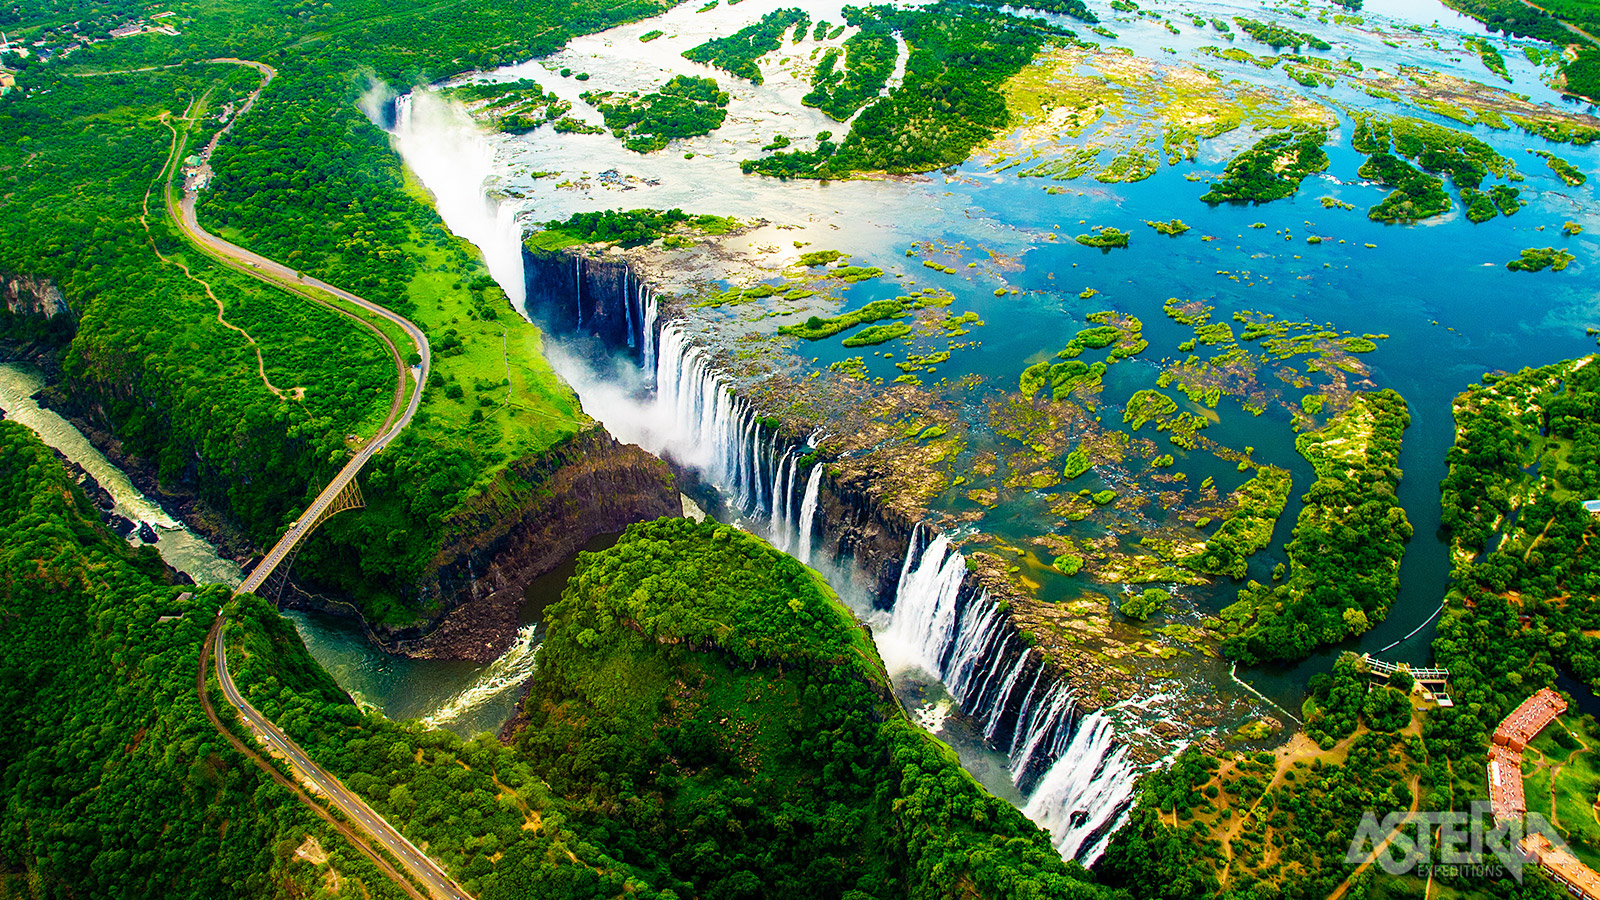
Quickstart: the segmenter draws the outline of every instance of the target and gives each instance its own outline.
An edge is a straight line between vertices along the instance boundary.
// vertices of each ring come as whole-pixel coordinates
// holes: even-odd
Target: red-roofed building
[[[1555,848],[1543,834],[1533,833],[1523,838],[1519,845],[1527,858],[1540,866],[1555,880],[1575,895],[1586,900],[1600,900],[1600,875],[1579,861],[1569,852]]]
[[[1494,744],[1520,752],[1541,730],[1567,710],[1567,704],[1556,692],[1548,688],[1542,688],[1536,693],[1527,699],[1500,723],[1493,736]]]

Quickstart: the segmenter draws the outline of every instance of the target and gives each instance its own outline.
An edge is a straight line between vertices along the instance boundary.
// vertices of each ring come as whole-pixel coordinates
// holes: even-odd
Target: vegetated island
[[[1444,213],[1452,205],[1441,178],[1423,172],[1448,175],[1460,194],[1470,222],[1481,223],[1501,214],[1511,216],[1521,208],[1520,190],[1508,183],[1481,190],[1484,180],[1491,175],[1518,182],[1522,179],[1513,162],[1473,135],[1413,118],[1355,114],[1356,126],[1352,133],[1352,148],[1370,156],[1357,173],[1394,189],[1387,198],[1368,212],[1371,219],[1390,223],[1415,221]],[[1414,161],[1421,170],[1406,162],[1406,158]]]
[[[707,520],[665,519],[633,526],[611,550],[582,556],[561,601],[548,610],[548,634],[513,746],[574,809],[572,825],[589,833],[623,835],[623,860],[683,896],[777,895],[795,884],[817,885],[819,860],[839,891],[909,896],[942,895],[952,879],[971,884],[980,896],[1101,896],[1017,809],[983,792],[947,749],[916,728],[894,698],[886,672],[869,637],[816,574],[746,532]]]
[[[809,15],[797,8],[790,7],[767,13],[761,20],[730,35],[711,39],[683,52],[683,56],[690,60],[719,68],[758,85],[764,83],[757,59],[781,47],[784,35],[792,27],[803,21],[809,26]]]
[[[1398,589],[1398,565],[1413,531],[1394,493],[1401,477],[1398,462],[1402,433],[1411,420],[1404,400],[1392,390],[1355,394],[1350,407],[1321,430],[1300,435],[1295,446],[1317,472],[1286,550],[1290,561],[1287,583],[1269,588],[1253,581],[1240,592],[1240,600],[1223,611],[1224,652],[1244,663],[1304,658],[1317,648],[1366,631],[1385,618]]]
[[[640,153],[647,153],[663,149],[674,139],[705,135],[720,127],[726,118],[729,97],[712,78],[678,75],[669,80],[656,92],[645,94],[620,94],[612,92],[585,92],[580,96],[600,111],[607,125],[628,149]]]
[[[1564,270],[1577,258],[1569,250],[1546,247],[1544,248],[1528,248],[1521,251],[1519,258],[1506,262],[1506,269],[1514,271],[1538,272],[1548,268],[1558,272]]]
[[[1327,130],[1319,128],[1302,128],[1279,132],[1263,138],[1229,162],[1221,178],[1200,199],[1213,205],[1224,201],[1263,203],[1295,195],[1304,177],[1326,169],[1330,163],[1323,147],[1327,139]]]
[[[1093,226],[1091,233],[1076,235],[1076,242],[1085,246],[1094,247],[1107,252],[1114,248],[1125,248],[1129,245],[1130,234],[1112,226]]]

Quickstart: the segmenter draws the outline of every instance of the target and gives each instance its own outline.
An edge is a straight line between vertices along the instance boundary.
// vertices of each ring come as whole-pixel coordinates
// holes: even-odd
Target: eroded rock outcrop
[[[0,274],[0,297],[4,298],[6,310],[11,314],[39,316],[49,319],[64,315],[70,319],[75,318],[75,314],[58,287],[51,280],[32,276]]]
[[[672,473],[662,462],[636,446],[621,443],[600,427],[579,433],[544,452],[512,463],[487,490],[468,501],[446,522],[443,548],[433,561],[434,574],[427,590],[442,600],[447,611],[424,626],[382,635],[394,650],[409,656],[490,661],[503,653],[515,637],[524,589],[533,579],[555,568],[595,537],[621,531],[631,523],[680,514],[682,506]]]

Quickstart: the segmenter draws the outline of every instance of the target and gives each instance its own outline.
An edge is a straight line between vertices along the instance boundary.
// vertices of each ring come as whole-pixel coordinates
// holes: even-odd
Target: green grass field
[[[403,248],[422,263],[407,292],[416,307],[412,318],[428,333],[435,348],[434,373],[438,376],[426,391],[421,409],[429,414],[430,426],[476,443],[489,465],[479,473],[473,491],[483,489],[503,465],[513,459],[543,450],[589,423],[574,393],[558,376],[543,355],[543,332],[513,309],[497,286],[483,290],[481,303],[468,286],[489,275],[477,249],[450,234],[445,245],[421,239]],[[432,204],[432,197],[407,173],[407,190],[420,202]],[[461,351],[441,350],[441,336],[452,334]],[[451,386],[461,387],[461,397],[451,397]]]
[[[1600,820],[1595,805],[1600,795],[1600,738],[1590,721],[1564,716],[1546,728],[1527,748],[1524,755],[1524,791],[1529,812],[1542,815],[1558,828],[1576,856],[1591,867],[1600,868]]]

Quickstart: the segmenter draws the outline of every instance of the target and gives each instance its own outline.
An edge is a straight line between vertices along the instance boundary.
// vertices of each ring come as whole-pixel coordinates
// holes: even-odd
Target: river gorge
[[[1114,46],[1058,41],[1006,86],[1014,120],[966,162],[914,175],[835,180],[753,177],[739,162],[775,146],[817,147],[849,126],[802,102],[818,53],[789,47],[765,62],[765,81],[730,83],[726,125],[653,154],[625,149],[585,93],[640,91],[668,76],[728,77],[682,51],[780,8],[776,0],[672,10],[570,42],[559,54],[430,86],[373,85],[361,100],[453,233],[475,246],[514,310],[544,329],[543,354],[577,394],[594,427],[510,466],[519,488],[466,501],[425,584],[437,614],[401,629],[370,625],[333,593],[295,584],[279,600],[313,656],[364,708],[471,736],[507,727],[539,658],[541,610],[561,594],[579,551],[606,549],[627,524],[666,515],[707,515],[755,534],[819,573],[870,632],[902,705],[986,787],[1047,830],[1062,856],[1092,865],[1132,805],[1137,777],[1189,747],[1263,749],[1295,732],[1308,683],[1346,649],[1424,665],[1452,570],[1438,504],[1458,393],[1483,376],[1591,353],[1600,321],[1594,188],[1538,161],[1556,152],[1584,171],[1600,171],[1600,144],[1558,142],[1490,118],[1537,104],[1565,126],[1600,120],[1550,87],[1526,41],[1498,37],[1515,88],[1420,95],[1483,76],[1478,58],[1436,38],[1478,33],[1474,23],[1429,4],[1371,3],[1355,22],[1296,16],[1343,55],[1299,71],[1217,48],[1216,22],[1256,7],[1224,2],[1193,4],[1191,29],[1121,9]],[[1301,443],[1381,388],[1397,391],[1408,409],[1397,498],[1412,531],[1388,614],[1300,663],[1237,667],[1220,649],[1242,583],[1282,581],[1292,534],[1317,474]],[[1390,194],[1355,143],[1374,115],[1469,129],[1516,200],[1482,223],[1455,211],[1410,223],[1362,214]],[[0,410],[33,429],[107,492],[103,510],[194,581],[239,584],[245,553],[223,554],[35,397],[45,381],[35,369],[0,365]],[[1262,131],[1326,131],[1328,164],[1270,205],[1199,200]],[[498,133],[484,109],[451,91],[534,78],[584,126]],[[1276,478],[1286,486],[1260,545],[1229,572],[1196,563],[1220,523],[1244,514],[1253,488]],[[562,237],[570,215],[637,208],[687,213],[665,240],[611,242]],[[1527,248],[1559,243],[1572,256],[1554,271],[1516,272],[1504,264]],[[819,23],[843,17],[839,2],[797,3]],[[1096,175],[1082,154],[1114,157]]]
[[[506,291],[555,337],[549,355],[609,432],[671,461],[698,502],[822,571],[873,631],[906,706],[954,746],[984,783],[1051,829],[1064,853],[1091,861],[1130,795],[1135,772],[1190,742],[1293,730],[1307,678],[1332,664],[1332,651],[1297,666],[1234,671],[1202,631],[1234,594],[1225,579],[1128,575],[1164,564],[1137,544],[1141,532],[1169,539],[1231,492],[1263,465],[1288,471],[1296,486],[1251,577],[1269,582],[1313,474],[1293,445],[1302,405],[1274,380],[1230,387],[1203,417],[1206,453],[1187,452],[1178,465],[1199,498],[1160,471],[1096,456],[1101,483],[1120,492],[1115,515],[1069,513],[1055,477],[994,495],[954,487],[1001,462],[1018,478],[1040,476],[1036,464],[1015,457],[1018,428],[1003,385],[1100,309],[1159,354],[1196,336],[1164,303],[1174,297],[1243,323],[1316,322],[1328,334],[1366,334],[1378,348],[1361,356],[1330,351],[1304,369],[1284,355],[1255,364],[1334,403],[1352,389],[1394,386],[1410,403],[1399,498],[1417,531],[1400,568],[1400,596],[1387,618],[1345,647],[1424,663],[1448,573],[1436,492],[1451,437],[1450,398],[1479,374],[1585,353],[1582,323],[1594,315],[1586,278],[1551,285],[1538,306],[1502,303],[1522,285],[1500,265],[1554,218],[1584,217],[1590,188],[1568,188],[1529,169],[1519,217],[1476,226],[1454,217],[1428,226],[1392,226],[1340,212],[1382,192],[1352,175],[1361,157],[1334,140],[1329,171],[1310,180],[1301,197],[1267,207],[1175,203],[1197,172],[1214,174],[1238,141],[1204,142],[1194,164],[1165,167],[1146,180],[1058,189],[1007,173],[1007,142],[961,166],[917,178],[838,183],[749,179],[734,161],[771,131],[826,129],[828,122],[797,102],[803,85],[781,68],[753,91],[734,87],[728,126],[671,154],[633,155],[606,137],[538,130],[518,138],[481,131],[461,106],[420,91],[399,100],[393,136],[404,159],[437,196],[452,230],[480,244]],[[670,73],[711,72],[676,55],[724,18],[753,21],[768,9],[767,5],[700,14],[686,8],[574,42],[559,56],[486,75],[487,81],[532,78],[589,117],[579,91],[624,88]],[[676,248],[520,250],[528,224],[595,209],[675,207],[739,219],[741,226]],[[923,315],[908,352],[862,354],[823,340],[793,348],[775,326],[909,295],[944,316]],[[1092,224],[1171,220],[1178,212],[1195,231],[1172,239],[1141,230],[1127,250],[1089,251],[1069,239]],[[1154,582],[1174,593],[1172,624],[1154,630],[1104,611],[1134,583]],[[1419,12],[1376,8],[1364,28],[1327,30],[1371,64]],[[1136,360],[1109,369],[1099,407],[1117,413],[1167,365]],[[796,260],[811,249],[839,249],[847,263],[888,273],[842,283]],[[1113,427],[1092,404],[1076,435],[1139,448],[1138,428]],[[1099,547],[1098,586],[1083,587],[1050,561]],[[1360,88],[1337,85],[1319,115],[1344,136],[1358,123],[1346,112]],[[1125,23],[1120,37],[1150,58],[1169,37],[1152,26]],[[949,452],[916,449],[916,432],[957,435]],[[1243,66],[1228,77],[1281,91],[1281,80]],[[1478,130],[1508,156],[1527,140]],[[1594,149],[1566,146],[1559,151],[1593,165]],[[808,4],[814,19],[837,17],[836,6]],[[1434,57],[1450,73],[1470,74],[1466,63]],[[657,29],[669,36],[638,46],[638,36]],[[581,87],[556,70],[585,72]],[[1173,707],[1199,711],[1175,722]]]

